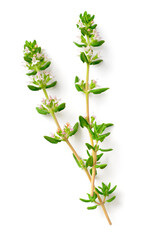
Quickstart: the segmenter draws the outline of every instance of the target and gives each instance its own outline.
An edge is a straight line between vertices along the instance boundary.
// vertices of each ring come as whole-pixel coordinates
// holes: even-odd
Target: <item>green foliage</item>
[[[36,75],[37,71],[34,70],[34,71],[28,73],[25,75],[31,76],[32,75]]]
[[[46,109],[41,109],[38,107],[36,107],[37,112],[41,114],[45,115],[49,114],[49,111]]]
[[[89,63],[87,57],[84,52],[81,52],[80,57],[81,60],[84,64],[84,62]]]
[[[111,184],[110,182],[107,186],[106,184],[102,182],[102,186],[100,187],[99,185],[98,188],[95,188],[97,192],[105,197],[109,197],[110,194],[115,191],[115,190],[117,186],[115,186],[111,189],[110,190]],[[116,197],[117,196],[114,196],[106,200],[106,202],[110,202],[114,200]],[[100,188],[101,190],[102,191],[99,190]]]
[[[28,85],[28,88],[33,91],[37,91],[43,89],[41,87],[37,87],[32,85]]]
[[[83,91],[79,84],[75,84],[75,86],[77,90],[78,91],[82,91],[83,93]]]
[[[74,154],[73,155],[73,156],[79,168],[83,168],[84,165],[82,159],[80,159],[80,163]]]
[[[97,208],[97,205],[93,205],[95,206],[87,207],[88,210],[93,210]]]
[[[89,150],[91,149],[95,150],[95,148],[91,145],[89,143],[85,143],[85,144]]]
[[[78,122],[74,125],[73,130],[74,131],[70,131],[72,132],[68,135],[71,136],[75,135],[75,134],[78,130],[78,126],[79,126]]]
[[[82,129],[84,127],[89,128],[89,124],[86,119],[81,116],[79,116],[80,127],[81,125]]]
[[[59,106],[55,107],[54,112],[59,112],[63,110],[65,108],[66,104],[64,103],[60,104]]]
[[[93,89],[88,92],[95,94],[100,94],[104,92],[110,88],[101,88],[99,89]]]
[[[82,48],[82,47],[86,47],[86,44],[79,44],[75,42],[73,42],[76,46]]]
[[[46,90],[48,88],[50,88],[54,87],[57,83],[57,81],[54,81],[54,82],[50,84],[45,86]]]
[[[98,60],[97,60],[90,62],[90,65],[96,65],[102,62],[104,60],[100,59]]]
[[[102,45],[105,41],[103,40],[99,41],[95,40],[93,40],[90,45],[94,47],[98,47]]]
[[[42,67],[41,65],[40,70],[44,70],[48,68],[50,66],[51,62],[50,61],[46,62]]]
[[[51,143],[56,144],[58,144],[56,143],[63,141],[61,139],[53,138],[48,136],[44,136],[45,139]]]
[[[112,202],[116,197],[117,196],[113,196],[113,197],[105,201],[109,202]]]
[[[96,168],[104,169],[107,165],[108,164],[101,164],[99,165],[95,165],[95,169]]]
[[[99,148],[100,151],[105,152],[112,151],[114,149],[103,149]]]

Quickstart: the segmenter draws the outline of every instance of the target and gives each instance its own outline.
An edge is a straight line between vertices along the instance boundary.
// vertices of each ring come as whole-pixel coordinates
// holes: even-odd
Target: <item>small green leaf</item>
[[[46,88],[50,88],[55,86],[57,83],[57,81],[54,81],[54,82],[48,85],[46,85]]]
[[[78,91],[82,91],[83,93],[83,91],[79,84],[75,84],[75,86],[77,90]]]
[[[79,44],[75,42],[73,42],[76,46],[81,48],[82,47],[86,47],[86,45],[84,44]]]
[[[110,88],[101,88],[99,89],[93,89],[88,92],[95,94],[100,94],[104,92]]]
[[[66,104],[64,103],[60,104],[57,108],[56,106],[55,112],[59,112],[63,110],[64,109]]]
[[[89,150],[91,149],[95,150],[93,146],[92,147],[89,143],[85,143],[85,144]]]
[[[79,168],[83,168],[82,167],[75,155],[73,153],[73,156]]]
[[[100,151],[105,152],[112,151],[114,149],[101,149],[100,147]]]
[[[90,200],[88,200],[80,198],[81,201],[86,202],[90,202]]]
[[[103,164],[99,165],[100,170],[101,169],[104,169],[107,165],[108,164]],[[96,164],[95,168],[97,166]]]
[[[99,136],[98,139],[100,142],[103,142],[106,137],[110,135],[110,132],[107,133]]]
[[[89,64],[92,65],[96,65],[102,62],[104,60],[100,59],[98,60],[93,61]]]
[[[115,190],[117,187],[117,185],[115,185],[108,193],[110,194],[115,191]]]
[[[79,126],[78,122],[74,125],[73,130],[69,135],[70,136],[72,136],[77,132],[78,128],[78,124]]]
[[[24,56],[24,60],[29,63],[33,62],[32,61],[32,58],[28,57],[29,56]]]
[[[102,153],[98,155],[97,156],[97,161],[100,160],[100,159],[103,155],[103,153]]]
[[[95,24],[90,27],[91,29],[95,29],[97,26],[97,24]]]
[[[37,73],[34,69],[34,71],[28,73],[25,75],[32,76],[30,75],[35,75]]]
[[[91,177],[92,175],[92,169],[91,167],[90,171]],[[97,171],[96,169],[95,175],[97,175]]]
[[[50,61],[44,64],[44,65],[40,67],[40,70],[44,70],[50,66],[51,62]]]
[[[105,41],[103,40],[99,41],[95,40],[91,42],[91,46],[96,47],[98,47],[102,45]]]
[[[87,57],[84,52],[81,52],[80,57],[81,60],[84,64],[84,62],[89,63]]]
[[[44,109],[39,109],[41,108],[36,107],[37,112],[41,114],[45,115],[49,114],[48,110]]]
[[[75,79],[75,83],[79,82],[80,80],[78,76],[76,76]]]
[[[113,196],[113,197],[105,201],[109,202],[112,202],[116,197],[117,196]]]
[[[32,85],[28,85],[28,88],[33,91],[37,91],[43,89],[41,87],[37,87]]]
[[[95,187],[95,189],[99,194],[103,195],[103,194],[100,190]]]
[[[61,142],[61,140],[59,139],[53,138],[48,136],[44,136],[45,139],[51,143],[56,144],[59,142]]]
[[[91,155],[86,162],[86,169],[89,165],[91,168],[93,165],[93,157]]]
[[[89,126],[89,124],[86,119],[81,116],[79,116],[80,127],[81,125],[82,129],[84,127],[88,128]]]
[[[97,205],[89,207],[87,207],[88,210],[92,210],[97,208]]]

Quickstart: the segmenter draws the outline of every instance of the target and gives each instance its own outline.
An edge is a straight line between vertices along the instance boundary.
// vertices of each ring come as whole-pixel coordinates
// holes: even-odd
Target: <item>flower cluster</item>
[[[58,128],[56,134],[51,134],[51,140],[53,139],[62,141],[66,139],[67,139],[72,136],[77,132],[78,128],[78,121],[73,127],[69,124],[71,123],[67,123],[65,124],[63,129]]]
[[[95,49],[93,48],[101,46],[104,42],[103,40],[100,40],[100,38],[99,34],[97,30],[97,24],[94,23],[94,15],[92,16],[85,11],[83,15],[81,14],[80,13],[80,18],[77,24],[77,26],[81,33],[81,38],[80,36],[81,43],[78,43],[74,42],[76,46],[80,47],[82,50],[80,53],[80,57],[82,61],[90,64],[93,65],[100,63],[103,60],[99,59],[100,55],[99,53],[95,53]]]
[[[79,77],[76,76],[75,81],[75,86],[78,91],[81,91],[85,93],[86,91],[86,82],[84,80],[80,80]],[[95,80],[91,80],[91,84],[90,82],[89,87],[88,91],[89,91],[95,88],[96,86],[97,88],[97,82]]]
[[[56,82],[55,82],[51,85],[47,85],[52,78],[52,77],[49,71],[47,71],[47,69],[50,65],[51,62],[47,59],[47,57],[41,48],[41,47],[38,46],[36,41],[35,40],[32,42],[26,41],[24,47],[24,59],[26,63],[26,67],[27,67],[29,71],[27,74],[27,75],[31,77],[31,84],[34,84],[28,86],[30,90],[39,90],[43,88],[47,88],[52,87],[56,85]]]
[[[40,106],[36,108],[37,110],[40,114],[44,114],[44,115],[48,114],[52,112],[58,112],[64,109],[65,107],[65,103],[63,103],[59,104],[59,100],[55,97],[53,99],[50,95],[48,98],[42,100],[42,102]]]
[[[68,138],[70,135],[74,130],[72,126],[71,127],[70,123],[66,123],[64,126],[64,128],[62,130],[58,129],[57,130],[57,135],[63,138]]]

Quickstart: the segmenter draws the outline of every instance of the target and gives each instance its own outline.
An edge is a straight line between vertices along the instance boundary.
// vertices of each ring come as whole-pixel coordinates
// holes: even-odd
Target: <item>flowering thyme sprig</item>
[[[94,65],[98,64],[104,60],[100,59],[99,58],[99,53],[95,53],[95,49],[93,48],[101,46],[104,42],[104,40],[100,40],[99,34],[97,30],[97,24],[94,24],[94,15],[92,16],[86,12],[84,12],[84,15],[80,14],[80,18],[77,24],[78,29],[81,31],[81,43],[74,42],[74,43],[76,46],[81,48],[80,58],[83,63],[85,62],[89,64],[90,65]]]
[[[28,85],[28,88],[33,91],[37,91],[42,89],[54,87],[55,86],[57,82],[55,81],[50,84],[49,83],[52,79],[53,78],[49,71],[45,70],[50,66],[51,62],[47,60],[47,57],[41,48],[41,47],[38,46],[36,40],[35,40],[32,42],[26,41],[24,45],[24,59],[26,62],[26,66],[29,71],[26,75],[30,76],[31,81],[31,85]]]
[[[96,65],[102,62],[102,59],[99,58],[99,53],[95,53],[95,49],[103,44],[105,40],[100,40],[100,38],[97,29],[97,24],[94,23],[94,15],[92,16],[85,11],[84,14],[80,14],[80,18],[77,24],[77,28],[81,31],[81,43],[74,42],[76,46],[81,49],[80,57],[81,61],[87,65],[86,79],[81,81],[77,75],[75,78],[75,86],[77,91],[85,93],[86,100],[86,118],[79,116],[80,125],[82,128],[86,127],[89,133],[90,137],[90,143],[85,143],[87,148],[87,152],[88,158],[83,159],[84,163],[84,167],[90,170],[91,178],[91,194],[88,194],[89,200],[83,200],[86,202],[95,202],[97,195],[94,193],[98,193],[104,196],[104,200],[100,200],[100,204],[106,202],[106,197],[109,192],[110,184],[108,186],[102,182],[102,189],[101,187],[102,192],[99,191],[98,188],[95,188],[95,178],[98,169],[103,169],[108,165],[100,162],[104,152],[112,151],[112,149],[102,149],[100,145],[110,134],[110,132],[104,132],[107,128],[112,126],[114,124],[108,123],[109,124],[101,123],[103,124],[98,124],[93,116],[90,117],[89,108],[89,94],[91,93],[96,94],[100,94],[104,92],[110,88],[97,88],[95,81],[91,80],[91,83],[89,83],[89,73],[90,65]],[[108,203],[115,199],[115,196],[108,200]],[[87,209],[93,209],[97,208],[97,205],[93,206]],[[114,189],[116,189],[116,185]]]

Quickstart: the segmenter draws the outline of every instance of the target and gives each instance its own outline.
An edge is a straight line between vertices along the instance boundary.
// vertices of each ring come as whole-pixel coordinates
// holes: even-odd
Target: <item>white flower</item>
[[[32,65],[36,65],[39,61],[35,58],[37,57],[33,57],[32,60]]]
[[[24,53],[29,53],[30,52],[28,48],[29,47],[25,47],[24,51],[26,52]]]
[[[77,25],[78,24],[80,28],[83,28],[84,26],[82,22],[81,21],[78,21]]]
[[[37,58],[40,58],[41,56],[41,54],[39,53],[37,53]]]

